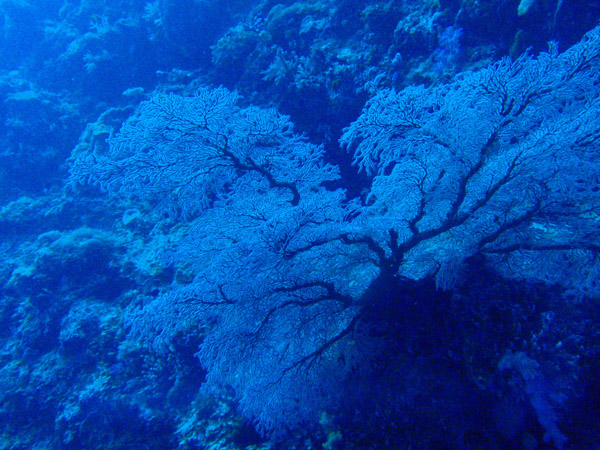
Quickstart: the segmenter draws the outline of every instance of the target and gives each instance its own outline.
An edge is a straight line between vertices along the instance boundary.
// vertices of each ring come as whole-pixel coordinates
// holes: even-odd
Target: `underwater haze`
[[[597,0],[388,0],[225,1],[205,0],[0,0],[0,401],[0,450],[82,449],[171,450],[595,450],[600,448],[600,4]]]

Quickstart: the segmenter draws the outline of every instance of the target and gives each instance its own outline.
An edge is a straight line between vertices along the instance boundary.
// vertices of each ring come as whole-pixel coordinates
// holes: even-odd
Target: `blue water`
[[[311,1],[301,2],[182,0],[102,2],[0,1],[0,303],[0,449],[515,449],[600,449],[600,75],[600,4],[574,1]]]

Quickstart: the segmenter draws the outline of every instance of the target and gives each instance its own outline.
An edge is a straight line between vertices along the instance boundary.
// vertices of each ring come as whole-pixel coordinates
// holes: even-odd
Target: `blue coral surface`
[[[82,449],[171,450],[595,450],[600,443],[600,3],[571,0],[305,0],[143,0],[0,0],[0,303],[0,450]]]

